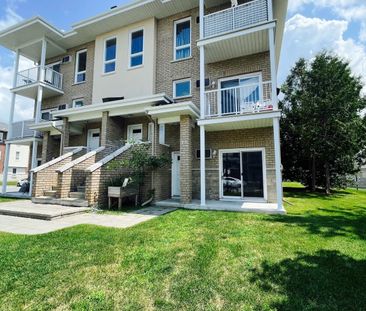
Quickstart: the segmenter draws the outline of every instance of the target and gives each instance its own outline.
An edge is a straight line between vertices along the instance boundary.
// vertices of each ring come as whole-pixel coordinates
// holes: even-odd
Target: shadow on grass
[[[295,259],[287,259],[275,264],[263,263],[260,268],[252,271],[251,281],[257,283],[266,292],[282,296],[285,298],[272,303],[271,307],[277,310],[366,310],[366,260],[356,260],[350,257],[344,255],[337,251],[322,250],[312,255],[300,253]]]
[[[326,195],[324,192],[320,191],[312,192],[305,188],[284,187],[283,190],[286,195],[286,197],[295,198],[315,198],[321,200],[332,200],[343,197],[350,194],[350,192],[346,190],[340,190],[332,191],[331,195]]]

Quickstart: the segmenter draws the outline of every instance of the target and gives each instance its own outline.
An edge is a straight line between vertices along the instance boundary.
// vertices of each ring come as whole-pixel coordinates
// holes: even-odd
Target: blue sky
[[[364,75],[362,80],[366,83],[366,0],[289,0],[289,9],[286,26],[281,60],[279,70],[279,83],[283,82],[290,68],[299,57],[312,58],[317,52],[327,49],[350,61],[352,69],[356,75]],[[114,5],[119,5],[130,1],[116,0],[64,0],[60,1],[40,0],[0,0],[0,30],[20,21],[39,15],[58,28],[68,31],[74,23],[107,10]],[[0,104],[4,109],[0,117],[0,121],[7,121],[7,115],[9,108],[10,94],[8,90],[11,84],[11,70],[14,54],[0,47]],[[17,118],[22,119],[31,117],[32,105],[29,101],[19,98],[17,102],[16,110]]]

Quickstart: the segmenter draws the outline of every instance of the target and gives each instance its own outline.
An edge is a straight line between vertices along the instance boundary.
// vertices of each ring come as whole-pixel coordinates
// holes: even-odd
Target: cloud
[[[0,107],[2,107],[2,111],[0,115],[0,121],[4,122],[8,122],[8,118],[10,109],[11,96],[11,92],[8,90],[12,87],[13,73],[13,67],[11,66],[4,65],[5,63],[0,56]],[[18,96],[16,101],[15,112],[15,120],[19,120],[28,119],[32,117],[33,113],[33,109],[34,105],[31,100]],[[7,1],[7,6],[5,10],[5,15],[0,20],[0,30],[5,29],[21,21],[22,19],[13,9],[20,1],[13,1]],[[26,59],[21,57],[20,59],[19,70],[24,70],[33,66],[33,63]],[[12,60],[14,60],[14,52],[9,57]],[[2,56],[9,58],[8,54]]]
[[[290,69],[300,57],[311,59],[317,53],[323,50],[327,50],[336,54],[349,61],[354,74],[361,77],[366,86],[366,50],[364,45],[352,39],[345,39],[345,32],[347,31],[349,22],[346,20],[328,20],[317,18],[309,18],[297,13],[287,21],[285,29],[285,36],[281,60],[281,68],[279,80],[282,84],[288,74]]]

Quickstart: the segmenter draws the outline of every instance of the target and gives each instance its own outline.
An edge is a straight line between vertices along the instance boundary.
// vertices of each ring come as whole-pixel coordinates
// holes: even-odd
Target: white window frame
[[[192,20],[191,16],[186,18],[175,21],[174,22],[174,61],[179,61],[191,58],[192,56]],[[176,43],[177,31],[177,25],[178,25],[187,21],[191,22],[190,23],[190,44],[184,45],[177,47]],[[190,52],[188,57],[182,58],[177,59],[177,50],[188,48],[189,46]]]
[[[72,102],[72,108],[80,108],[84,106],[85,104],[84,98],[75,98],[77,99],[73,99]],[[76,102],[79,102],[77,101],[81,101],[83,102],[83,106],[79,107],[77,107],[75,106]]]
[[[130,31],[129,36],[129,58],[128,69],[136,69],[144,66],[144,59],[145,59],[144,55],[145,47],[145,31],[144,27],[140,27],[142,28],[133,29],[135,30]],[[137,32],[140,32],[138,31],[143,31],[143,47],[142,52],[140,52],[132,54],[132,35]],[[132,66],[131,65],[132,57],[141,56],[142,54],[142,62],[140,65]]]
[[[75,67],[74,84],[81,84],[86,82],[86,69],[83,71],[78,72],[79,62],[79,55],[83,53],[86,53],[86,58],[87,56],[87,49],[84,49],[76,52]],[[80,74],[85,74],[85,80],[83,81],[78,82],[77,80],[77,76]]]
[[[107,38],[104,41],[104,45],[103,50],[104,48],[103,57],[103,66],[102,71],[104,75],[107,75],[115,73],[117,69],[117,53],[118,41],[116,36],[111,37]],[[108,41],[112,40],[115,39],[116,41],[116,53],[115,58],[110,60],[106,60],[106,50],[107,46],[106,46]],[[115,69],[114,71],[106,72],[105,70],[105,66],[111,63],[115,63]]]
[[[182,79],[173,81],[173,98],[176,99],[180,99],[192,97],[192,82],[190,78],[186,78],[188,79]],[[176,95],[176,85],[180,83],[184,83],[185,82],[189,82],[190,88],[190,93],[189,95],[179,96]]]
[[[166,129],[165,124],[159,124],[159,144],[164,145],[165,145],[166,141]]]

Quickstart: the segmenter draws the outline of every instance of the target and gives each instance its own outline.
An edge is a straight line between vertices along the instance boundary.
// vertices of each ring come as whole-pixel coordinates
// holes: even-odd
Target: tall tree
[[[366,108],[366,99],[361,94],[363,86],[360,78],[353,75],[348,62],[336,56],[324,52],[317,55],[314,60],[308,61],[301,59],[295,64],[281,89],[285,96],[281,103],[281,107],[283,111],[283,116],[281,122],[284,177],[293,180],[298,180],[313,190],[317,187],[324,187],[329,195],[331,187],[340,187],[346,185],[347,177],[358,170],[357,161],[365,153],[366,145],[366,125],[361,116],[361,111]]]

